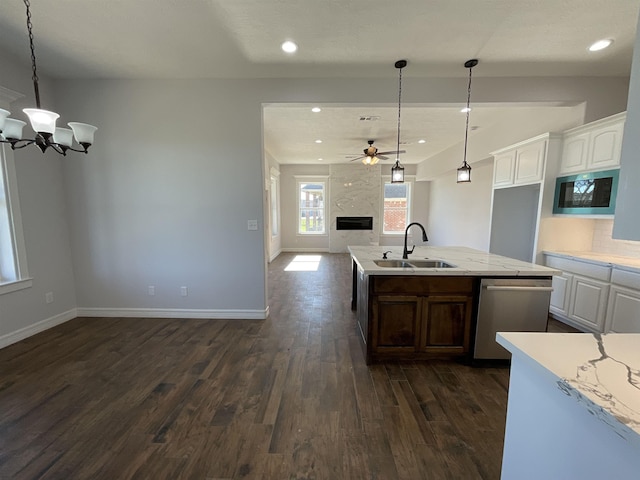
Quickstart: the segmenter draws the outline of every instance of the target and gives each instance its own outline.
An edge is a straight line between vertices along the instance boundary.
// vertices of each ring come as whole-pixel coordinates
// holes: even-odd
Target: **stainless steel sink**
[[[381,267],[398,268],[415,268],[412,264],[403,260],[374,260],[375,264]]]
[[[440,260],[409,260],[409,261],[390,259],[392,260],[374,260],[375,264],[381,267],[394,268],[453,268],[456,266]]]
[[[433,260],[429,259],[427,260],[410,260],[409,264],[410,263],[416,268],[455,268],[455,265],[450,264],[441,260]]]

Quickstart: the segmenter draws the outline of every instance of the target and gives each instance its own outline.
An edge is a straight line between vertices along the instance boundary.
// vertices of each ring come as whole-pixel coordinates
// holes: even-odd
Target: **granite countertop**
[[[560,274],[559,270],[465,247],[445,247],[417,246],[407,261],[428,259],[441,260],[454,265],[454,268],[419,268],[381,267],[375,264],[374,260],[382,259],[383,252],[392,251],[387,255],[388,259],[402,260],[403,247],[397,246],[392,247],[378,246],[349,246],[348,249],[354,259],[364,270],[366,275],[437,275],[484,276],[549,276]]]
[[[599,265],[610,266],[638,273],[640,273],[640,258],[622,256],[586,251],[546,251],[542,252],[547,255],[553,256],[562,257],[594,263]]]
[[[640,353],[640,334],[604,334],[499,332],[497,336],[497,342],[513,354],[534,362],[545,370],[563,393],[575,399],[576,403],[613,429],[620,436],[640,449]]]

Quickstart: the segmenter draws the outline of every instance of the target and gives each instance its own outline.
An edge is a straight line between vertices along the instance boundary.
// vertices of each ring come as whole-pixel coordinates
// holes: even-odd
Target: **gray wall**
[[[50,151],[43,155],[34,147],[15,151],[14,155],[21,213],[29,273],[33,280],[33,287],[0,296],[0,347],[8,344],[48,327],[74,317],[76,301],[65,200],[66,185],[61,165],[68,160]],[[21,108],[34,105],[31,83],[31,70],[8,57],[0,55],[0,86],[25,94],[25,98],[14,102],[10,109],[13,118],[25,118]],[[44,78],[40,84],[43,108],[56,109],[50,83]],[[44,295],[48,292],[55,294],[53,303],[46,304]],[[74,119],[65,111],[59,110],[67,122]]]
[[[395,104],[396,79],[348,78],[342,79],[286,79],[170,81],[124,81],[112,80],[62,81],[55,83],[55,106],[68,119],[84,120],[99,126],[96,143],[89,154],[56,159],[54,155],[42,155],[32,149],[16,153],[29,265],[35,283],[31,290],[3,295],[0,304],[4,332],[29,327],[77,305],[80,313],[97,315],[118,314],[251,317],[264,315],[266,308],[266,270],[264,229],[264,161],[260,112],[264,103],[286,102]],[[626,79],[611,78],[509,79],[479,78],[474,81],[474,102],[578,101],[620,112],[626,102]],[[408,75],[405,101],[409,103],[459,103],[466,79],[413,79]],[[7,61],[0,72],[0,85],[17,90],[30,88],[30,71]],[[54,290],[57,301],[45,306],[43,292]],[[249,219],[258,219],[258,231],[247,231]],[[190,288],[188,297],[178,295],[181,285]],[[147,295],[147,286],[156,286],[156,296]],[[282,189],[283,218],[286,192]],[[283,247],[286,242],[283,224]]]

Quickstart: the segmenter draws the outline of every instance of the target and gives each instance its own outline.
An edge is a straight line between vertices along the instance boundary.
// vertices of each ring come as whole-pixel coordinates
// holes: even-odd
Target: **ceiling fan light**
[[[68,125],[72,129],[74,137],[78,143],[83,145],[85,144],[92,145],[94,140],[94,134],[97,129],[97,127],[89,124],[77,122],[69,122]]]
[[[6,118],[5,121],[3,132],[5,139],[10,140],[17,140],[22,139],[22,132],[26,122],[10,118]]]
[[[56,126],[56,120],[61,116],[54,112],[36,108],[26,108],[22,110],[28,117],[30,121],[32,129],[36,132],[54,134]]]

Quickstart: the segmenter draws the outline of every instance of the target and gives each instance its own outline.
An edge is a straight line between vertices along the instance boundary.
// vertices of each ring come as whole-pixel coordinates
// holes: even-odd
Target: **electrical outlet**
[[[150,296],[154,296],[155,294],[155,286],[148,286],[148,295]]]
[[[53,292],[47,292],[45,295],[45,300],[47,304],[53,303],[54,299],[54,297]]]
[[[180,289],[180,295],[184,297],[186,297],[188,295],[188,291],[187,286],[182,286]]]

